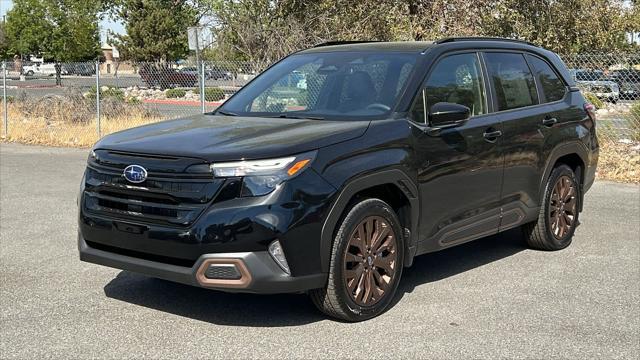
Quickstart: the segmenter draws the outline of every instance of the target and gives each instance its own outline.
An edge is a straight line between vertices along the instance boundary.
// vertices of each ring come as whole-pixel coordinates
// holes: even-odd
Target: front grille
[[[175,172],[176,160],[172,158],[172,168],[170,172],[162,173],[156,161],[154,172],[149,171],[147,180],[139,184],[134,184],[127,181],[122,174],[123,166],[130,163],[144,164],[144,158],[133,158],[127,154],[119,164],[112,156],[108,165],[98,163],[94,161],[89,163],[85,177],[84,207],[87,211],[93,213],[117,219],[133,220],[137,222],[158,223],[180,226],[187,226],[195,221],[202,212],[214,199],[223,184],[223,180],[215,179],[210,174],[191,174],[184,172]],[[185,168],[194,161],[185,161]]]

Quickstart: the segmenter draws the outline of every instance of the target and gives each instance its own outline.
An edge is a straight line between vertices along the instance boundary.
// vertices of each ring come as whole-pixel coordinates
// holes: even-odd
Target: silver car
[[[584,92],[590,92],[600,99],[615,103],[620,99],[620,92],[619,85],[615,82],[607,78],[607,77],[601,70],[570,70],[570,74],[574,79],[578,87]]]

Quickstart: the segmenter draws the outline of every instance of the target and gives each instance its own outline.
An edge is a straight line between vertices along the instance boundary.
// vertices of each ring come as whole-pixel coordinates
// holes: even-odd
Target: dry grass
[[[95,112],[91,110],[92,103],[81,98],[57,97],[47,97],[36,102],[18,101],[9,104],[8,115],[8,136],[2,138],[2,141],[53,146],[78,147],[91,147],[98,139]],[[107,113],[101,119],[101,131],[103,135],[138,126],[162,120],[159,114],[149,111],[140,104],[127,104],[121,101],[117,102],[106,100],[102,107]],[[3,110],[0,106],[0,117]]]
[[[71,123],[51,121],[47,121],[40,119],[16,119],[12,115],[8,125],[9,129],[9,136],[3,139],[4,141],[53,146],[76,147],[80,147],[84,148],[91,147],[98,139],[97,131],[95,123]],[[132,118],[120,118],[102,119],[102,135],[146,124],[161,119],[153,119],[147,118],[136,117]]]
[[[640,184],[640,143],[631,144],[627,144],[609,141],[601,141],[597,177],[601,179],[622,182],[633,183]]]

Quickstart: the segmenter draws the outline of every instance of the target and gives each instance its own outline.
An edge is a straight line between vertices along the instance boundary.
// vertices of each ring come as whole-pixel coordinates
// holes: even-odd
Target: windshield
[[[402,93],[416,61],[417,54],[356,52],[332,52],[328,53],[298,54],[288,57],[267,70],[252,82],[243,88],[220,108],[221,113],[249,116],[294,117],[307,117],[321,119],[369,118],[376,117],[389,113]]]

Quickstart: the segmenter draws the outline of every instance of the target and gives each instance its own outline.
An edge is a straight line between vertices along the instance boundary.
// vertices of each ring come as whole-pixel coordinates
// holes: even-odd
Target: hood
[[[210,161],[224,161],[278,157],[309,151],[352,139],[363,135],[369,125],[369,121],[338,121],[230,116],[214,115],[199,115],[179,119],[159,122],[118,132],[104,137],[93,148],[127,152],[201,158]]]

